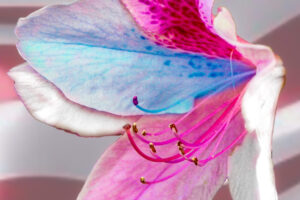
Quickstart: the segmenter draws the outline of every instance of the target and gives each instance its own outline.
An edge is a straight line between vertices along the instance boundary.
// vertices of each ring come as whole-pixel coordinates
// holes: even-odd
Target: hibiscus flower
[[[11,70],[9,74],[14,79],[16,89],[30,113],[37,119],[52,126],[85,137],[96,137],[108,135],[122,135],[104,154],[96,164],[77,199],[212,199],[215,193],[228,179],[233,199],[277,199],[271,157],[271,141],[274,116],[278,95],[283,83],[284,69],[280,61],[268,47],[250,44],[237,36],[234,23],[229,12],[224,8],[220,8],[217,16],[212,15],[213,0],[113,0],[109,1],[91,0],[80,0],[71,4],[51,6],[42,9],[19,21],[16,30],[19,51],[27,63]]]

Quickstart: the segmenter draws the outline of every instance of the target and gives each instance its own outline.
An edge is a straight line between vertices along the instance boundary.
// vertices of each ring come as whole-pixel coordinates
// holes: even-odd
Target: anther
[[[198,159],[195,157],[193,157],[192,160],[197,167],[198,164]]]
[[[146,181],[144,177],[140,177],[140,182],[144,184],[146,184]]]
[[[141,134],[144,136],[146,136],[146,130],[143,130]]]
[[[133,123],[132,128],[134,133],[138,133],[138,129],[136,123]]]
[[[125,124],[123,127],[123,129],[127,130],[131,128],[131,125],[129,124]]]
[[[175,124],[171,124],[170,123],[169,128],[176,133],[178,132],[178,130]]]
[[[138,100],[137,96],[134,96],[133,99],[133,103],[134,105],[138,105]]]
[[[149,146],[153,153],[156,153],[156,151],[155,147],[153,143],[149,143]]]
[[[178,146],[179,150],[181,154],[181,155],[185,155],[184,147],[182,146]]]
[[[182,146],[182,145],[181,141],[178,141],[177,144],[178,147]]]

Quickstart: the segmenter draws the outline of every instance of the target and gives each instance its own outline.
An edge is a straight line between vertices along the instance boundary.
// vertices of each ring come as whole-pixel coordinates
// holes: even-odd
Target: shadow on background
[[[282,59],[287,72],[287,77],[286,84],[280,96],[279,107],[281,107],[300,100],[300,86],[299,82],[300,68],[299,57],[300,59],[300,37],[299,39],[300,33],[300,15],[297,16],[289,21],[258,40],[256,43],[266,45],[271,47],[276,54],[280,55],[281,59]]]

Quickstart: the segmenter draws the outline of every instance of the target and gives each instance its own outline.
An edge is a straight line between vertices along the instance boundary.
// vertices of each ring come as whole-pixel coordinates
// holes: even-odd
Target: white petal
[[[273,165],[271,158],[271,145],[274,117],[278,97],[284,81],[285,70],[279,63],[277,66],[265,68],[256,75],[250,82],[248,86],[242,102],[242,113],[246,123],[246,127],[249,133],[245,139],[242,146],[238,147],[237,151],[235,151],[230,159],[229,166],[230,164],[229,177],[230,189],[234,199],[253,200],[253,199],[266,200],[273,200],[277,199],[277,194],[274,181]]]
[[[220,7],[219,9],[218,7],[218,13],[214,19],[214,27],[219,36],[223,37],[225,40],[232,41],[237,41],[236,27],[234,21],[230,12],[224,7]]]
[[[45,123],[55,127],[61,129],[86,137],[112,135],[121,134],[123,125],[134,122],[134,117],[121,118],[122,117],[103,112],[96,111],[77,104],[65,98],[63,94],[51,83],[42,77],[27,64],[23,64],[10,70],[9,75],[15,82],[15,88],[29,111],[35,118]]]

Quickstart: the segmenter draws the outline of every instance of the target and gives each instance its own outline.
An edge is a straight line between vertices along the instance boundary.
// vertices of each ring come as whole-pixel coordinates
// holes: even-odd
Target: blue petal
[[[24,57],[37,71],[54,84],[70,99],[80,104],[99,110],[122,115],[132,115],[150,113],[183,113],[191,109],[195,98],[205,96],[215,91],[219,92],[240,83],[253,75],[253,70],[240,62],[221,59],[212,59],[197,55],[180,54],[156,45],[145,39],[130,17],[117,1],[104,1],[100,3],[95,1],[81,1],[68,6],[58,6],[50,7],[32,15],[27,19],[20,22],[17,32],[20,41],[18,47]],[[139,103],[137,108],[132,102],[134,96],[138,97]]]

